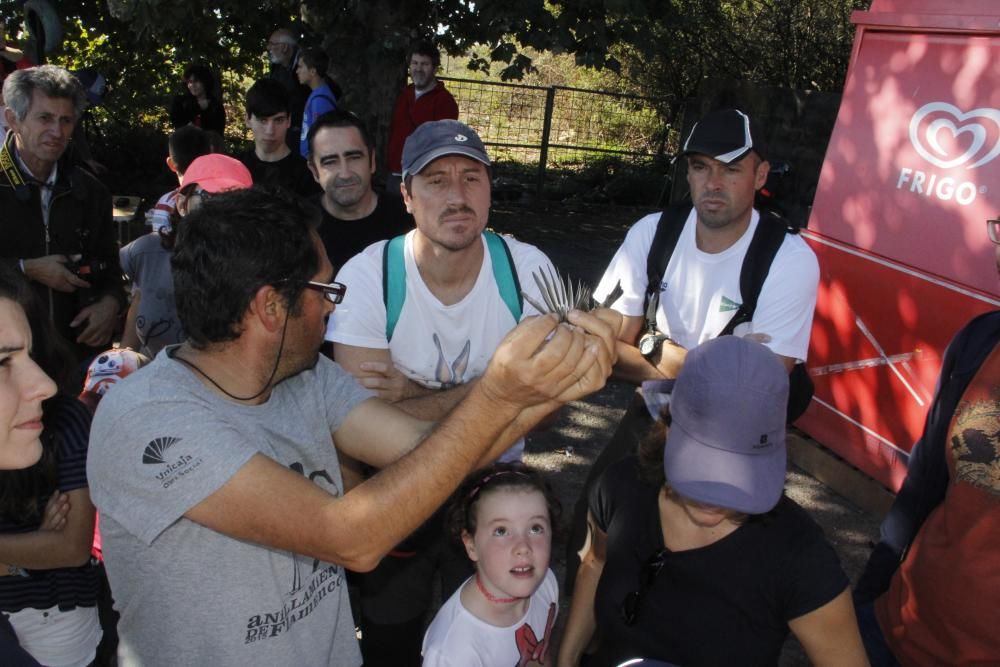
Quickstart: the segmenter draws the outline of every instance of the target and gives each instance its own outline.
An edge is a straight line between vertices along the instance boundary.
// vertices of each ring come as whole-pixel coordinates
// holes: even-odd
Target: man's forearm
[[[435,389],[422,387],[420,395],[398,401],[394,405],[411,415],[420,419],[431,421],[437,421],[441,419],[465,397],[476,380],[446,389]]]
[[[473,386],[463,401],[456,406],[416,448],[354,489],[336,504],[336,523],[340,526],[354,526],[352,540],[359,552],[352,554],[340,554],[341,562],[347,561],[354,569],[369,569],[396,544],[412,532],[447,500],[451,493],[469,473],[484,462],[496,459],[521,434],[542,416],[530,408],[523,417],[517,407],[497,404],[484,392]]]
[[[613,375],[614,379],[640,385],[647,380],[662,380],[675,378],[683,362],[686,351],[675,345],[664,342],[654,364],[640,353],[636,346],[618,340],[617,345],[618,360],[615,365]]]

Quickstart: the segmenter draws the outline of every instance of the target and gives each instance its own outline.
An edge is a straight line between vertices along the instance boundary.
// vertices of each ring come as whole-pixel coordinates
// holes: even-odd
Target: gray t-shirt
[[[170,262],[171,252],[163,247],[158,233],[149,233],[128,244],[119,251],[122,270],[131,280],[134,288],[142,293],[135,325],[140,344],[140,352],[152,358],[165,346],[182,342],[186,337],[176,311],[171,267]]]
[[[281,382],[262,406],[236,405],[208,390],[190,370],[169,356],[169,348],[146,367],[117,384],[102,400],[93,423],[87,467],[91,496],[99,511],[106,568],[120,618],[119,664],[151,666],[249,666],[297,665],[351,667],[361,664],[342,567],[227,537],[187,519],[182,515],[224,485],[258,451],[306,477],[335,496],[342,493],[342,479],[331,434],[354,407],[372,395],[337,365],[322,356],[315,368]]]

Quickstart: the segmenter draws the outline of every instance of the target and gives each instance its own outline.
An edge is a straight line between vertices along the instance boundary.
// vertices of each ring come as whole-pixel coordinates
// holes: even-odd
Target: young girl
[[[549,486],[538,473],[521,463],[495,464],[470,476],[455,494],[449,513],[449,524],[454,536],[460,537],[470,559],[475,563],[476,571],[440,609],[427,631],[423,644],[424,667],[513,667],[547,664],[548,647],[558,606],[558,585],[549,565],[553,521],[560,510]]]

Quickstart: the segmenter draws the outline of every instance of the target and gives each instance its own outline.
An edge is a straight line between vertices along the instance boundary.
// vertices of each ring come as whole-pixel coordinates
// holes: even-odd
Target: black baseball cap
[[[703,154],[726,164],[740,161],[752,151],[757,153],[762,160],[766,159],[766,145],[761,131],[749,115],[737,109],[726,109],[709,113],[694,125],[682,149],[682,155]]]

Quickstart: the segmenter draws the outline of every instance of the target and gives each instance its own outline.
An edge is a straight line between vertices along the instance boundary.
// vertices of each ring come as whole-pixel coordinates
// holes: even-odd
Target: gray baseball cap
[[[469,126],[456,120],[446,119],[422,123],[406,140],[402,153],[403,178],[417,174],[435,159],[449,155],[461,155],[478,161],[487,166],[491,164],[484,145],[476,132]]]
[[[664,468],[667,484],[681,496],[705,504],[751,514],[763,514],[774,508],[783,493],[786,470],[786,410],[789,388],[788,372],[773,351],[759,343],[733,336],[722,336],[705,342],[689,352],[675,382],[670,401],[671,426],[667,435],[664,453]]]

